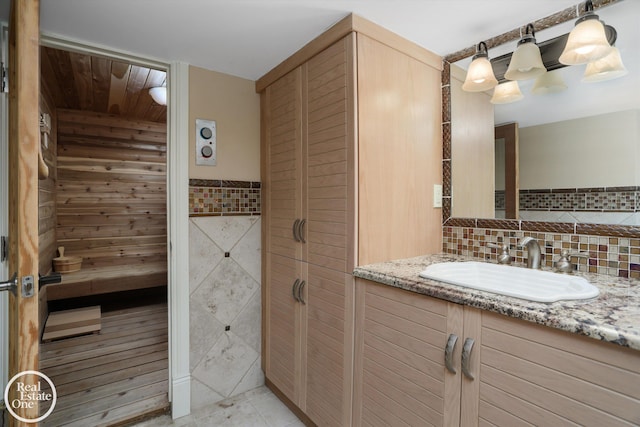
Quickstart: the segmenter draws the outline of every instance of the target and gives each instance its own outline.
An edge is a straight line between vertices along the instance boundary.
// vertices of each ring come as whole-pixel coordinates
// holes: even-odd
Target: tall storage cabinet
[[[432,207],[432,185],[441,183],[440,58],[358,17],[349,16],[257,82],[256,86],[261,95],[262,128],[263,240],[263,365],[268,384],[286,401],[316,425],[351,425],[352,405],[354,282],[351,274],[355,265],[437,252],[441,249],[441,211]]]

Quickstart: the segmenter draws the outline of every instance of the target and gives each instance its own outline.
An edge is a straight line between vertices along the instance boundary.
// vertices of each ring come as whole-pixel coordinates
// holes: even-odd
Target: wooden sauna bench
[[[138,264],[127,266],[120,265],[114,266],[82,269],[76,272],[62,274],[62,283],[50,284],[46,285],[46,297],[48,301],[58,300],[117,292],[158,287],[167,285],[167,267],[166,262]]]

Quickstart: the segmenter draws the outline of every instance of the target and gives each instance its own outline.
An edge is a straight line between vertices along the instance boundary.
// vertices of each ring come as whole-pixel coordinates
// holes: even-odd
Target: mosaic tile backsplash
[[[513,259],[513,264],[526,264],[526,252],[518,247],[518,243],[524,236],[530,236],[538,240],[543,251],[542,258],[543,265],[551,268],[563,249],[567,249],[570,253],[581,254],[571,258],[578,271],[621,277],[640,279],[640,238],[633,238],[609,236],[582,235],[569,233],[541,232],[458,226],[443,226],[443,251],[446,253],[473,257],[496,262],[501,250],[487,247],[486,244],[490,242],[509,245],[509,252]]]
[[[189,216],[214,216],[261,215],[261,182],[241,181],[189,179]]]
[[[519,190],[519,210],[564,211],[587,211],[610,212],[640,212],[640,187],[632,186],[628,187],[600,188],[554,189],[541,189]],[[495,209],[504,209],[504,191],[496,191]]]

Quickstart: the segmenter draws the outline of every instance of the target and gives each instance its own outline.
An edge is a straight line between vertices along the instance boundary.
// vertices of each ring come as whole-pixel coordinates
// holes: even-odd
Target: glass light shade
[[[593,62],[588,63],[586,67],[585,73],[581,81],[584,82],[596,82],[608,80],[620,77],[626,75],[628,72],[623,63],[618,48],[613,47],[610,53],[606,56]]]
[[[517,81],[510,81],[508,82],[502,83],[496,86],[492,97],[489,101],[493,104],[505,104],[515,102],[520,100],[524,97],[520,90],[519,85]]]
[[[607,39],[605,32],[604,26],[597,18],[595,14],[596,19],[587,19],[578,23],[570,33],[565,47],[559,59],[559,62],[566,65],[576,65],[588,63],[603,57],[610,53],[611,47]]]
[[[160,105],[166,105],[167,103],[166,86],[161,86],[163,87],[153,87],[149,89],[149,93],[153,100]]]
[[[466,75],[465,81],[462,86],[462,89],[469,92],[480,92],[488,90],[496,86],[498,83],[496,79],[490,62],[486,56],[474,59],[470,65]]]
[[[534,78],[545,73],[546,69],[542,60],[539,47],[534,42],[526,42],[519,45],[516,50],[512,55],[508,68],[504,75],[507,80],[526,80]]]
[[[556,71],[549,71],[542,75],[537,78],[531,91],[533,94],[538,95],[562,92],[568,88],[564,81],[561,75]]]

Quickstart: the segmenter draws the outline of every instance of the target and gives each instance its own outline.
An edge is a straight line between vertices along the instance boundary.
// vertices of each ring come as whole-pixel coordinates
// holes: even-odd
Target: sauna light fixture
[[[611,51],[607,56],[587,64],[584,75],[581,81],[584,82],[597,82],[609,80],[624,76],[629,73],[622,62],[619,50],[613,46]]]
[[[512,55],[509,65],[504,77],[509,80],[528,80],[539,76],[547,71],[543,63],[539,47],[536,43],[534,27],[531,23],[526,26],[525,34],[518,42],[516,51]]]
[[[149,89],[149,93],[152,98],[157,104],[162,105],[166,105],[167,103],[167,99],[166,86],[162,86],[160,87],[153,87]]]
[[[520,90],[518,82],[514,80],[502,83],[498,85],[494,88],[494,92],[492,97],[489,101],[493,104],[505,104],[515,102],[520,100],[524,97]]]
[[[485,42],[480,42],[476,48],[476,54],[475,54],[467,72],[464,84],[462,85],[462,89],[469,92],[480,92],[485,91],[494,87],[498,84],[488,57],[487,47]]]
[[[607,39],[604,25],[593,11],[593,5],[591,0],[585,1],[585,14],[577,20],[574,28],[570,33],[565,47],[559,58],[559,62],[566,65],[578,65],[588,63],[599,59],[609,54],[611,50],[611,46]]]

